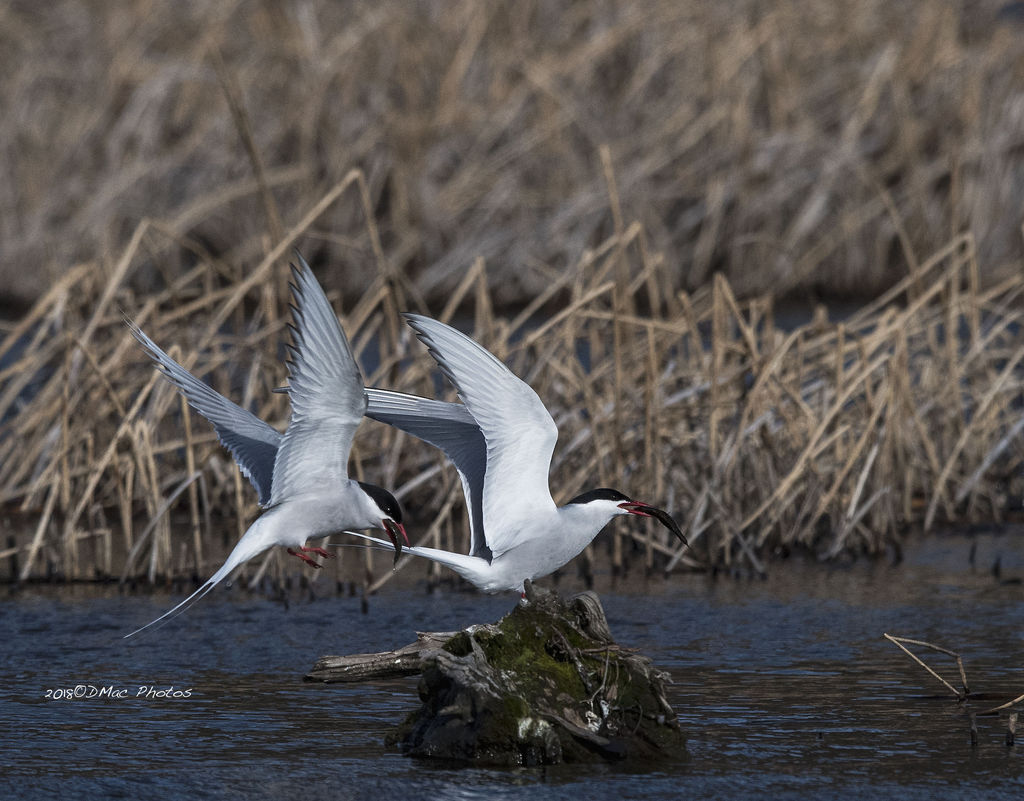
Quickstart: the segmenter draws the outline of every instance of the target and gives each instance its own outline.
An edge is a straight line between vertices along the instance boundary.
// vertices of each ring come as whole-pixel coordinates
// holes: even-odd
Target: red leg
[[[287,552],[291,555],[295,556],[301,559],[309,565],[317,569],[321,569],[321,565],[301,552],[288,548]]]
[[[305,553],[313,553],[322,557],[331,559],[336,558],[334,554],[325,550],[325,549],[317,547],[301,547],[299,550]]]

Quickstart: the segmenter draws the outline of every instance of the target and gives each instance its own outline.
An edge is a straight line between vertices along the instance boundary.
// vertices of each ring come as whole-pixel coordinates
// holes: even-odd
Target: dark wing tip
[[[401,315],[406,322],[421,338],[426,335],[426,329],[422,322],[431,319],[421,315],[410,312],[402,312]]]

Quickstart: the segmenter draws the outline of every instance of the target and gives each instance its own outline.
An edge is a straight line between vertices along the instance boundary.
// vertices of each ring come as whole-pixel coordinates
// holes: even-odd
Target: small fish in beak
[[[397,564],[402,552],[403,545],[402,540],[407,545],[411,544],[403,525],[389,518],[382,520],[383,526],[394,547],[395,551],[394,564]]]
[[[689,545],[683,533],[673,518],[665,511],[645,503],[634,501],[629,501],[618,504],[619,508],[624,509],[631,514],[639,516],[655,518],[679,538],[684,545]]]

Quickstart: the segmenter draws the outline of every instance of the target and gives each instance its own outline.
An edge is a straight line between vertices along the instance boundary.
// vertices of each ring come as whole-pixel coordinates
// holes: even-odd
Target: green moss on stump
[[[567,602],[556,595],[528,589],[528,599],[494,625],[472,627],[453,636],[439,649],[425,654],[419,692],[423,705],[389,735],[388,742],[399,745],[408,755],[503,765],[524,765],[625,759],[670,760],[683,757],[685,741],[664,692],[665,675],[654,669],[647,658],[623,650],[612,641],[597,596],[588,592]]]

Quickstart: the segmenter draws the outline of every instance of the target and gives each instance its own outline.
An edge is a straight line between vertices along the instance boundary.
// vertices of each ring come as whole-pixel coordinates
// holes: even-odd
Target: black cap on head
[[[597,500],[607,500],[617,502],[629,502],[631,499],[622,493],[616,490],[608,488],[598,488],[583,493],[571,499],[567,504],[585,504]]]
[[[391,519],[398,523],[402,523],[402,507],[395,497],[388,491],[378,486],[362,482],[358,482],[363,491],[367,493],[384,513]]]

